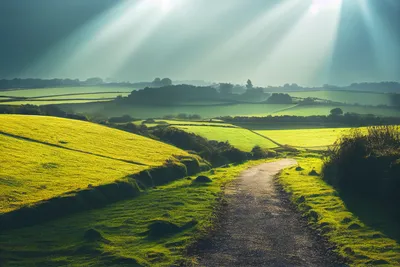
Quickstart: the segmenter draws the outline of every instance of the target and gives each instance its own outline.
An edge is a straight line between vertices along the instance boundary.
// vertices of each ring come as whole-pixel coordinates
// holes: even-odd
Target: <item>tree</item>
[[[152,83],[154,86],[161,86],[161,79],[157,77],[157,78],[154,79]]]
[[[338,116],[343,115],[343,110],[340,108],[335,108],[331,110],[330,113],[332,116]]]
[[[233,90],[233,85],[230,83],[220,83],[219,90],[220,94],[225,95],[227,95],[232,94]]]
[[[253,85],[251,80],[249,78],[247,81],[246,87],[248,90],[253,88]]]
[[[103,80],[101,78],[97,77],[91,77],[93,78],[88,78],[85,82],[86,85],[98,85],[103,83]]]
[[[164,86],[168,86],[172,85],[172,80],[168,78],[163,78],[161,81],[161,85]]]

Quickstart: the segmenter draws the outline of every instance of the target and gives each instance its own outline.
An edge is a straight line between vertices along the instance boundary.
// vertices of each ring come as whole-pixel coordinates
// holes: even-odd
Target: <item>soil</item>
[[[199,246],[195,253],[198,259],[199,266],[317,266],[342,266],[337,257],[326,242],[307,226],[307,222],[293,207],[286,194],[281,191],[275,181],[275,177],[282,169],[296,164],[296,160],[285,159],[276,162],[266,163],[249,169],[241,174],[236,181],[226,188],[225,196],[226,202],[219,218],[218,230],[211,239]]]

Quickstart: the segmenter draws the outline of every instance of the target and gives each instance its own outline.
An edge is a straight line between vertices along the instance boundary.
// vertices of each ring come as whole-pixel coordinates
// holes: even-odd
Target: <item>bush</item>
[[[254,146],[251,152],[252,154],[252,158],[255,159],[260,159],[274,157],[278,154],[275,151],[264,149],[257,145],[255,146]]]
[[[342,193],[356,197],[363,197],[377,201],[393,211],[400,220],[400,213],[396,207],[400,204],[400,129],[396,126],[379,126],[377,127],[369,127],[367,133],[364,134],[358,130],[353,130],[350,135],[341,137],[327,153],[323,168],[323,178],[335,187]]]

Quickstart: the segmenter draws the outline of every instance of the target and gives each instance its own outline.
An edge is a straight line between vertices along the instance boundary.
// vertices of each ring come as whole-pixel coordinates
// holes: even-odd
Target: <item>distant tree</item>
[[[331,110],[330,113],[332,116],[338,116],[343,115],[343,110],[340,108],[335,108]]]
[[[289,94],[281,93],[274,93],[268,98],[267,102],[271,104],[292,104],[293,102],[292,98]]]
[[[247,81],[246,87],[248,90],[253,89],[253,85],[251,80],[249,78]]]
[[[172,80],[168,78],[164,78],[160,81],[162,86],[168,86],[172,85]]]
[[[154,79],[152,83],[153,85],[154,86],[161,86],[162,85],[161,80],[161,79],[157,77],[157,78]]]
[[[233,90],[233,86],[234,87],[231,83],[220,83],[219,88],[219,92],[223,95],[227,95],[232,94]]]
[[[88,78],[85,82],[86,85],[98,85],[103,83],[103,80],[101,78],[97,77],[92,77],[94,78]]]

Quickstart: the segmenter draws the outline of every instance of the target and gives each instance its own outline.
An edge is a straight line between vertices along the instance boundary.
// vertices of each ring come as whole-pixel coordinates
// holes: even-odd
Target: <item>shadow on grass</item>
[[[383,233],[388,237],[394,240],[400,245],[400,219],[395,217],[393,214],[393,210],[391,210],[384,205],[378,202],[373,199],[369,199],[364,197],[358,197],[349,193],[341,193],[340,196],[345,203],[348,209],[358,217],[364,223],[368,226]]]

